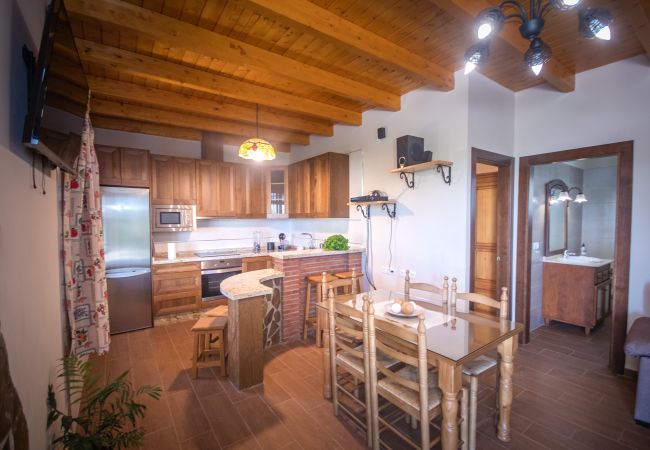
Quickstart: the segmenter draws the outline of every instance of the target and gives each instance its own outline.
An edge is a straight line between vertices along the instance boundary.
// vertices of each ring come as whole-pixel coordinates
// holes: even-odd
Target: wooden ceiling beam
[[[362,119],[360,111],[353,111],[269,88],[229,78],[213,73],[107,46],[84,40],[76,39],[77,47],[83,62],[97,64],[127,74],[136,75],[195,90],[279,109],[322,118],[333,121],[353,125],[360,125]]]
[[[494,3],[487,0],[429,0],[431,2],[459,20],[473,20],[479,12],[486,8],[494,6]],[[558,90],[562,92],[570,92],[575,90],[575,74],[560,63],[555,58],[551,58],[544,66],[540,75],[545,81]],[[529,49],[529,41],[525,40],[520,34],[517,27],[506,24],[502,29],[494,38],[501,40],[511,47],[516,50],[522,55]]]
[[[91,99],[91,112],[103,116],[109,117],[126,118],[142,122],[162,124],[184,128],[215,132],[239,136],[242,141],[246,138],[254,136],[256,132],[256,126],[237,122],[220,120],[194,114],[182,113],[101,99],[95,97]],[[85,105],[87,96],[84,89],[56,77],[48,79],[48,95],[53,94],[65,98],[78,105]],[[292,143],[303,145],[309,145],[309,135],[261,127],[260,136],[270,141]]]
[[[335,14],[307,0],[239,0],[244,6],[265,15],[278,19],[304,31],[337,43],[356,53],[383,61],[426,80],[432,87],[445,91],[451,91],[454,87],[454,80],[453,71],[442,67],[419,55],[414,53]]]
[[[88,76],[88,82],[91,89],[94,93],[120,100],[158,106],[164,108],[210,116],[222,119],[240,121],[255,124],[256,120],[256,110],[252,108],[229,103],[211,100],[195,96],[104,78]],[[303,133],[333,136],[333,127],[331,123],[286,115],[260,108],[259,115],[259,124],[273,127],[291,130]]]
[[[371,104],[378,107],[394,111],[400,110],[400,96],[358,81],[319,68],[208,30],[119,0],[66,0],[66,8],[70,15],[106,23],[118,28],[149,37],[173,47],[190,51],[222,61],[242,66],[269,72],[318,87],[340,96]]]
[[[622,3],[625,16],[627,20],[633,28],[641,44],[645,51],[646,55],[650,58],[650,2],[638,0],[623,0]]]
[[[124,119],[113,117],[103,116],[95,114],[91,114],[92,125],[96,128],[100,128],[126,132],[159,136],[186,140],[201,141],[203,133],[197,130],[187,128],[151,123],[136,121],[129,119]]]

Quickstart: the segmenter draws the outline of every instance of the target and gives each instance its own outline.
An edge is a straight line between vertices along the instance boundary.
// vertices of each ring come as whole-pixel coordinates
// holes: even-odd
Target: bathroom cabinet
[[[553,320],[584,327],[585,334],[589,335],[592,329],[609,315],[611,310],[611,265],[607,263],[595,266],[561,263],[543,262],[543,289],[542,312],[544,320],[547,326]]]

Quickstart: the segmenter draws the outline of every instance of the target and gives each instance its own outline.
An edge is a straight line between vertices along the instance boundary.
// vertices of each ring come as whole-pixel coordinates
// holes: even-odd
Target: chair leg
[[[220,337],[221,341],[220,358],[220,373],[222,377],[226,377],[226,361],[225,354],[226,350],[225,341],[225,331],[226,330],[222,331]]]
[[[478,377],[474,376],[470,376],[470,388],[469,411],[469,450],[475,450],[476,446],[476,427],[477,405]]]
[[[469,428],[468,405],[468,395],[469,393],[467,388],[462,388],[461,409],[461,416],[462,420],[461,425],[461,438],[463,442],[462,450],[468,450],[469,444],[468,440],[469,434]]]
[[[198,375],[198,369],[197,365],[199,354],[200,349],[199,346],[199,334],[195,332],[194,335],[193,349],[192,366],[192,376],[195,380],[196,379]]]
[[[315,328],[316,342],[317,347],[322,348],[322,335],[319,317],[318,308],[316,314],[316,324]],[[322,283],[316,283],[316,303],[322,302]]]
[[[306,293],[305,308],[304,318],[303,333],[303,340],[307,340],[307,323],[309,316],[309,311],[311,292],[311,284],[308,280],[307,283]]]

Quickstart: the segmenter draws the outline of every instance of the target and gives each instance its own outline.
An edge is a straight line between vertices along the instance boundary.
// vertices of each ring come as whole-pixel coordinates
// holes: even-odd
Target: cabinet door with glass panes
[[[287,191],[288,173],[286,167],[279,167],[275,168],[269,168],[267,172],[267,218],[288,218],[288,189]]]

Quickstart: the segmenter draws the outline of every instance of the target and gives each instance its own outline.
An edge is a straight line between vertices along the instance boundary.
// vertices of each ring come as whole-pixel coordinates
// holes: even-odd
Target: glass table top
[[[428,350],[436,355],[458,363],[473,359],[488,349],[495,348],[497,344],[519,333],[524,327],[520,324],[509,320],[474,312],[467,312],[466,305],[459,300],[458,308],[452,309],[444,305],[439,297],[433,296],[426,298],[419,293],[408,295],[409,300],[414,301],[424,312]],[[383,320],[409,328],[417,328],[419,317],[407,318],[392,315],[389,311],[389,307],[396,299],[407,299],[404,293],[386,290],[376,290],[353,296],[343,303],[361,311],[363,304],[363,295],[369,295],[373,300],[376,321]]]

